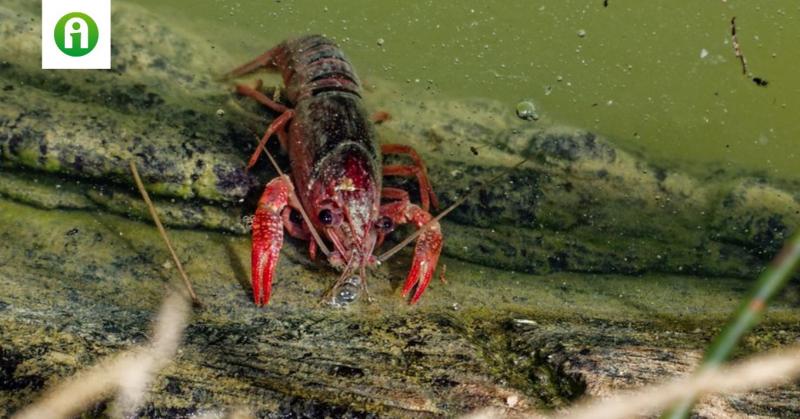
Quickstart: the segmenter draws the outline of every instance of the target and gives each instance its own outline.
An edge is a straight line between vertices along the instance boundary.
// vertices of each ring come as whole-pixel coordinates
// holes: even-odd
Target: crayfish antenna
[[[454,202],[444,210],[396,245],[378,257],[380,263],[384,262],[394,255],[422,234],[430,227],[437,224],[439,221],[463,203],[475,193],[491,185],[503,177],[509,174],[531,159],[529,155],[507,170],[497,175],[486,182],[472,189]]]

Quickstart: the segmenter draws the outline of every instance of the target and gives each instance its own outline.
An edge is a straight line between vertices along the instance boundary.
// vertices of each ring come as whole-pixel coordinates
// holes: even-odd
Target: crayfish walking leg
[[[439,204],[428,178],[427,171],[421,157],[418,154],[412,147],[398,144],[385,144],[380,147],[383,154],[405,154],[409,156],[415,164],[411,165],[388,165],[383,167],[383,175],[388,176],[392,175],[399,176],[414,176],[418,179],[420,198],[423,210],[429,211],[431,203],[438,210]]]

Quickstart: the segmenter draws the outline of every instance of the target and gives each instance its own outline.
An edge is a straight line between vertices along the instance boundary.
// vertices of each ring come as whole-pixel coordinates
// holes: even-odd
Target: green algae
[[[41,208],[54,209],[58,208],[67,209],[88,209],[94,206],[91,200],[85,196],[84,190],[80,187],[79,182],[64,181],[49,175],[36,176],[32,179],[27,175],[2,170],[0,174],[0,194],[11,199]]]
[[[126,162],[138,159],[148,188],[154,193],[185,198],[193,197],[216,201],[241,199],[252,182],[243,172],[243,160],[236,147],[245,148],[252,141],[236,141],[250,134],[249,128],[232,120],[218,117],[217,112],[229,98],[222,87],[208,71],[208,64],[225,58],[189,43],[190,38],[178,35],[137,8],[114,7],[115,36],[120,40],[114,52],[115,71],[58,72],[41,70],[38,53],[28,47],[39,35],[38,13],[19,3],[18,7],[0,6],[0,32],[4,37],[0,69],[0,124],[4,127],[0,146],[4,163],[23,168],[130,185]]]
[[[486,403],[502,405],[507,397],[515,394],[525,405],[559,407],[581,394],[582,377],[564,369],[582,350],[627,344],[656,344],[674,348],[698,348],[716,330],[746,287],[747,280],[692,277],[555,274],[544,276],[508,272],[446,258],[448,284],[433,283],[417,307],[410,307],[400,298],[398,289],[408,267],[408,254],[398,256],[370,277],[373,304],[361,303],[341,311],[319,306],[318,299],[337,274],[325,266],[309,263],[302,243],[288,240],[283,249],[271,305],[261,310],[250,302],[247,267],[250,240],[220,232],[173,230],[169,233],[205,307],[188,326],[185,346],[175,363],[155,382],[147,408],[159,413],[247,404],[257,410],[303,409],[378,413],[390,416],[466,411]],[[28,402],[54,375],[66,376],[85,364],[143,339],[166,282],[178,280],[154,228],[125,218],[95,212],[40,210],[0,199],[0,235],[3,239],[4,264],[0,268],[0,323],[9,336],[26,336],[2,341],[3,351],[35,366],[16,366],[8,381],[22,387],[5,394],[10,409]],[[790,301],[778,301],[754,347],[764,347],[798,335],[796,309]]]
[[[158,216],[174,227],[191,228],[222,229],[233,232],[242,233],[247,229],[241,217],[239,209],[226,209],[199,202],[181,203],[174,200],[168,202],[162,201],[156,201]],[[90,200],[103,209],[111,212],[145,220],[149,219],[149,213],[146,205],[139,196],[106,188],[102,190],[91,190],[86,193]]]

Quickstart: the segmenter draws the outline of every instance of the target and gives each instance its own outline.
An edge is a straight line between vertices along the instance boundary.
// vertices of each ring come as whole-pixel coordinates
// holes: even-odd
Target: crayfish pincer
[[[252,229],[252,284],[255,303],[260,306],[269,302],[272,284],[285,230],[292,236],[309,242],[309,253],[314,260],[317,250],[322,251],[331,265],[343,270],[335,288],[356,273],[366,287],[366,268],[380,263],[385,257],[377,257],[372,253],[399,224],[414,223],[419,230],[412,265],[402,290],[403,297],[416,287],[409,303],[418,301],[431,280],[442,248],[443,238],[438,221],[429,214],[430,206],[438,207],[437,199],[430,185],[425,167],[419,155],[411,147],[395,144],[377,145],[374,130],[362,103],[360,83],[351,65],[339,47],[330,40],[317,34],[285,41],[229,73],[228,77],[238,77],[262,68],[280,71],[291,107],[272,100],[255,88],[239,84],[235,90],[280,114],[269,126],[248,163],[248,169],[254,165],[270,137],[276,135],[283,149],[289,153],[291,175],[283,174],[277,167],[279,175],[267,184],[258,202]],[[413,204],[406,190],[382,186],[382,177],[387,175],[416,177],[419,183],[420,205]],[[405,154],[414,162],[409,165],[382,165],[381,154]],[[302,220],[292,216],[294,211],[302,215]]]

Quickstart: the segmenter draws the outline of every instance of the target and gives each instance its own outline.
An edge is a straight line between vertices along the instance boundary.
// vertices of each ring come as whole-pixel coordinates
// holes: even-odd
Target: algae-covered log
[[[582,394],[603,395],[616,388],[654,381],[666,375],[687,372],[698,357],[698,348],[728,314],[727,306],[747,284],[746,280],[676,277],[530,276],[468,264],[447,258],[449,284],[433,283],[417,306],[407,306],[398,293],[408,263],[394,260],[370,278],[373,303],[360,302],[342,310],[319,305],[319,297],[338,275],[328,268],[308,264],[302,246],[285,245],[270,306],[261,309],[252,304],[247,268],[250,240],[218,232],[174,230],[169,234],[205,307],[193,314],[177,359],[153,381],[142,416],[186,416],[244,406],[259,415],[425,417],[454,415],[487,406],[524,410],[563,407]],[[0,198],[0,383],[0,415],[6,416],[31,402],[52,384],[105,357],[147,340],[150,320],[160,303],[166,282],[177,275],[154,227],[122,217],[86,211],[60,211],[36,209]],[[793,341],[800,336],[795,302],[780,299],[755,340],[747,342],[745,350],[762,349]],[[712,407],[732,412],[793,414],[793,407],[774,401],[772,392],[714,401]],[[797,387],[781,389],[784,398],[799,397]],[[95,416],[106,412],[105,403],[92,409]]]
[[[509,109],[489,101],[434,101],[398,100],[393,86],[378,85],[365,94],[371,108],[391,110],[393,118],[379,127],[380,140],[413,144],[425,157],[436,190],[446,204],[526,157],[531,160],[498,182],[480,191],[445,220],[446,255],[483,264],[535,273],[562,271],[636,274],[651,271],[719,276],[752,276],[780,244],[786,232],[800,224],[800,204],[792,193],[754,178],[723,175],[703,180],[647,161],[590,132],[518,120]],[[268,124],[270,114],[249,101],[234,97],[228,84],[217,82],[214,77],[232,65],[217,51],[208,51],[199,40],[174,32],[140,10],[119,6],[114,9],[115,41],[112,71],[40,71],[38,50],[29,47],[39,40],[39,24],[22,16],[37,16],[31,7],[19,5],[30,14],[0,8],[0,32],[5,40],[0,68],[0,164],[16,186],[0,188],[4,195],[34,204],[42,195],[35,184],[27,196],[19,185],[23,173],[36,174],[46,184],[68,184],[98,206],[112,212],[143,217],[126,168],[128,160],[137,159],[148,189],[163,201],[165,222],[171,225],[243,232],[241,216],[250,212],[263,181],[274,175],[265,165],[250,176],[243,168],[257,134]],[[53,206],[52,199],[45,199],[40,206]],[[151,44],[155,36],[164,41]]]
[[[572,128],[531,125],[514,119],[510,112],[485,101],[429,103],[425,108],[401,107],[399,116],[381,126],[383,137],[408,141],[424,151],[439,194],[451,202],[466,190],[502,172],[525,156],[529,161],[498,182],[487,187],[454,212],[444,224],[449,239],[444,251],[451,256],[510,269],[541,273],[559,271],[638,273],[651,271],[718,276],[753,276],[781,244],[786,232],[800,226],[800,199],[763,179],[725,173],[703,180],[650,162],[590,132]],[[788,184],[790,190],[797,190],[796,185]]]
[[[154,17],[141,13],[132,13],[122,6],[115,7],[112,19],[115,42],[112,52],[113,70],[61,71],[41,71],[39,51],[40,35],[39,10],[27,1],[0,7],[0,34],[3,38],[0,55],[0,161],[3,167],[62,174],[74,178],[85,178],[91,181],[124,185],[130,183],[127,161],[138,159],[144,177],[153,192],[172,197],[230,201],[242,198],[256,181],[244,173],[241,157],[252,140],[252,133],[230,119],[218,116],[216,112],[228,98],[226,89],[216,82],[210,69],[219,65],[219,56],[152,21]]]

